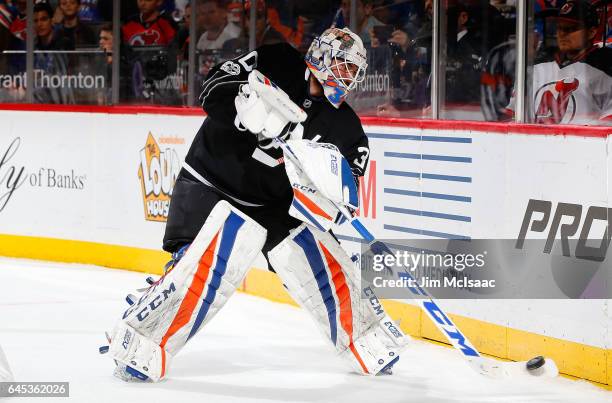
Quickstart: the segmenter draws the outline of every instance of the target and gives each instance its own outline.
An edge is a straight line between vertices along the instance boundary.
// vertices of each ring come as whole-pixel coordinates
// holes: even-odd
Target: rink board
[[[5,133],[0,140],[0,253],[9,256],[88,263],[159,273],[167,254],[159,252],[173,181],[203,117],[197,110],[166,111],[143,109],[61,108],[46,112],[29,110],[0,110]],[[371,146],[370,167],[363,183],[360,214],[377,238],[402,238],[396,227],[475,238],[517,238],[528,200],[535,199],[583,205],[585,210],[590,206],[609,206],[610,164],[608,157],[610,128],[543,128],[524,125],[508,126],[464,122],[382,121],[364,119]],[[612,384],[612,316],[608,300],[532,300],[494,301],[452,300],[441,303],[481,351],[498,357],[517,360],[541,353],[554,357],[564,373],[604,384]],[[402,327],[414,336],[443,341],[436,329],[413,305],[398,301],[387,302],[394,317],[402,317]],[[266,271],[253,269],[242,287],[248,292],[284,302],[290,301],[277,281]],[[399,207],[412,211],[435,212],[454,219],[391,212],[387,207]],[[341,234],[348,249],[359,247],[349,240],[357,235],[348,231]]]

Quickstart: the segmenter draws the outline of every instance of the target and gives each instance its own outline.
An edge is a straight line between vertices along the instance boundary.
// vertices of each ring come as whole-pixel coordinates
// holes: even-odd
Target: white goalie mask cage
[[[314,39],[305,57],[306,64],[311,72],[323,87],[325,96],[334,107],[338,108],[352,90],[365,79],[367,64],[366,51],[359,36],[347,28],[331,28],[326,30],[318,37]]]

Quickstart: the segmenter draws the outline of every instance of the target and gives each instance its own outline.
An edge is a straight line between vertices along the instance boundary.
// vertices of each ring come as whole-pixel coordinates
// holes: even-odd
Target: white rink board
[[[429,237],[449,235],[476,238],[517,238],[528,199],[581,204],[585,212],[589,206],[609,206],[610,164],[608,160],[608,140],[600,137],[554,136],[491,133],[472,131],[371,126],[365,128],[370,137],[372,167],[376,164],[376,175],[370,170],[364,182],[372,181],[376,192],[363,199],[369,213],[364,217],[365,206],[360,210],[365,222],[377,238],[389,239],[415,235],[396,231],[392,226],[427,232]],[[139,169],[149,133],[171,163],[172,171],[183,158],[202,121],[203,117],[146,114],[132,115],[88,113],[0,111],[5,132],[0,139],[0,158],[5,155],[0,171],[0,209],[0,233],[88,241],[156,250],[160,248],[164,227],[163,222],[145,220],[145,206]],[[610,315],[606,300],[552,300],[476,301],[441,301],[442,306],[450,312],[510,327],[603,348],[611,348]],[[385,211],[385,206],[447,214],[455,219],[444,219]],[[23,167],[22,184],[10,195],[11,182]],[[415,158],[414,154],[425,156],[444,156],[446,160]],[[57,175],[67,176],[71,180],[58,186]],[[357,249],[357,243],[343,242],[350,248]],[[355,237],[349,228],[343,235]],[[389,138],[394,135],[422,137]],[[55,184],[48,173],[55,172]],[[19,138],[19,147],[15,149],[15,138]]]
[[[0,178],[5,176],[10,167],[25,168],[26,179],[14,193],[1,213],[0,233],[27,235],[96,242],[152,249],[161,249],[163,223],[145,220],[144,205],[139,176],[140,152],[145,146],[149,131],[163,150],[176,154],[179,165],[204,118],[189,116],[97,114],[93,113],[15,112],[1,111],[0,118],[9,129],[0,139],[0,156],[14,139],[20,139],[20,144],[6,165],[0,168]],[[58,173],[83,177],[83,186],[58,187],[48,175],[51,169]],[[161,144],[160,139],[166,139],[183,144]],[[31,180],[38,181],[39,173],[43,185],[32,186]],[[6,193],[6,178],[0,192]]]
[[[370,169],[376,164],[376,173],[368,172],[364,181],[376,183],[376,196],[365,197],[361,190],[361,202],[369,204],[368,215],[361,218],[378,239],[399,239],[410,238],[443,239],[448,235],[476,239],[517,239],[529,199],[549,200],[553,205],[549,226],[557,203],[563,202],[583,205],[582,224],[589,206],[609,207],[608,185],[609,180],[608,141],[600,137],[554,136],[492,133],[472,131],[422,129],[376,126],[365,128],[370,137]],[[608,310],[609,300],[558,300],[441,300],[441,306],[450,312],[513,328],[598,347],[609,347],[611,322]],[[384,210],[391,207],[452,215],[454,219],[443,219],[421,215],[408,215]],[[396,157],[398,153],[423,155],[422,160]],[[543,233],[528,232],[528,238],[545,238],[549,228]],[[351,242],[352,252],[359,252],[359,244]],[[431,160],[432,155],[445,157],[447,161]],[[396,227],[405,227],[412,233],[398,232]],[[355,233],[349,229],[344,235],[355,237]],[[375,219],[372,213],[374,203],[377,209]],[[425,231],[423,235],[414,234],[415,230]],[[420,178],[404,176],[419,173]],[[421,192],[420,198],[412,192]]]

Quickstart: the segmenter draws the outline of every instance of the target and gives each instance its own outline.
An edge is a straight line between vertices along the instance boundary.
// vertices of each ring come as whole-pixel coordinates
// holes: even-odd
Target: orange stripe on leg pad
[[[365,365],[357,351],[353,343],[353,322],[351,301],[350,292],[343,272],[340,265],[330,252],[325,247],[320,241],[319,243],[331,272],[332,281],[333,281],[340,306],[340,322],[342,327],[349,336],[349,347],[355,357],[359,363],[363,371],[367,374],[369,373]]]
[[[161,372],[160,379],[164,377],[165,373],[166,361],[166,355],[165,350],[162,346],[161,349],[161,361],[162,359],[161,365],[162,367]]]
[[[201,257],[197,269],[190,286],[180,306],[174,319],[166,333],[163,337],[160,345],[163,349],[169,338],[175,334],[184,326],[189,322],[196,307],[200,299],[214,259],[216,245],[219,234],[219,231],[213,239],[206,250]]]

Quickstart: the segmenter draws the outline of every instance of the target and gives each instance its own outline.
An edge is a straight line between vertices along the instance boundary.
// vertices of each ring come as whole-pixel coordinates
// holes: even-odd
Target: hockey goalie
[[[314,40],[305,58],[288,44],[268,45],[213,67],[203,84],[200,100],[207,115],[189,150],[173,191],[163,248],[174,255],[162,277],[151,284],[140,297],[127,297],[131,305],[109,335],[109,354],[116,364],[115,375],[124,380],[161,380],[169,374],[172,362],[186,343],[208,324],[239,286],[258,254],[262,252],[294,300],[308,312],[340,357],[356,372],[369,375],[388,374],[408,340],[382,309],[374,310],[360,289],[359,271],[330,231],[340,220],[336,204],[353,210],[358,207],[357,179],[366,169],[369,153],[368,142],[358,117],[345,101],[347,96],[366,76],[366,52],[360,38],[348,29],[331,28]],[[294,160],[284,158],[281,143],[292,149]]]

